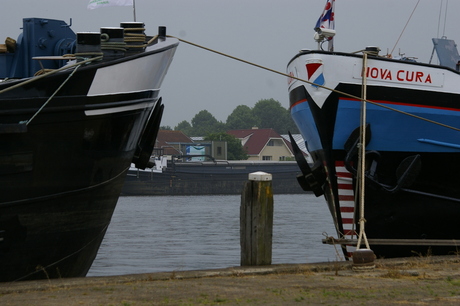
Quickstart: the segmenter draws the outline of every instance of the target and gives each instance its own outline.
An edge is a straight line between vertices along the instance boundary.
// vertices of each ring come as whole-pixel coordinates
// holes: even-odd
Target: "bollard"
[[[374,259],[375,261],[375,256],[373,251],[369,249],[358,249],[353,252],[353,264],[352,269],[355,271],[364,271],[373,270],[375,267]]]
[[[241,256],[241,266],[262,265],[270,265],[272,260],[273,211],[274,212],[272,184],[272,175],[264,172],[255,172],[249,174],[249,181],[245,183],[241,198],[240,215],[240,234]]]

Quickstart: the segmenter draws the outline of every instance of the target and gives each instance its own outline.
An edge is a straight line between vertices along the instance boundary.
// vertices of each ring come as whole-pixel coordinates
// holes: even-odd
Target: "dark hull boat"
[[[139,168],[147,167],[161,119],[163,108],[159,94],[159,89],[173,57],[178,41],[164,36],[164,30],[156,37],[145,37],[132,48],[124,44],[124,35],[133,27],[142,32],[143,24],[136,23],[106,34],[92,33],[74,34],[63,21],[31,18],[24,20],[24,31],[15,47],[0,56],[1,63],[0,104],[0,281],[11,281],[28,279],[85,276],[93,261],[109,224],[129,167],[133,161]],[[101,37],[118,44],[117,48],[108,50],[99,44]],[[32,76],[40,68],[44,74]],[[74,54],[66,59],[65,52]]]
[[[207,162],[178,162],[168,163],[168,166],[159,171],[151,170],[130,169],[126,178],[122,191],[122,195],[198,195],[221,194],[241,194],[243,190],[244,184],[248,181],[249,173],[260,171],[272,174],[272,186],[274,194],[294,194],[303,192],[296,182],[296,177],[300,172],[296,163],[287,161],[278,162],[266,161],[211,161]]]
[[[377,55],[375,48],[367,48],[366,55],[325,51],[301,51],[288,63],[290,106],[292,116],[300,130],[315,164],[311,168],[297,155],[303,175],[298,179],[305,190],[313,190],[317,196],[324,196],[328,204],[339,238],[331,242],[355,245],[360,228],[358,203],[364,198],[364,229],[372,250],[379,257],[403,257],[430,253],[438,255],[457,253],[460,236],[460,190],[459,186],[460,156],[460,75],[457,64],[459,57],[452,40],[434,39],[440,65],[423,64],[407,59],[396,59]],[[358,162],[365,159],[365,171],[359,172]],[[349,246],[343,248],[346,255],[351,255],[355,247]],[[364,176],[364,188],[359,189],[357,181]],[[362,110],[362,100],[366,101],[365,122]],[[359,154],[362,142],[365,146],[365,154]]]

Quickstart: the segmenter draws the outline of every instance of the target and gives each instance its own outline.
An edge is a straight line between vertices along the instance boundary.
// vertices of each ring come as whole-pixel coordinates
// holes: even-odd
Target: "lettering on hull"
[[[420,70],[408,69],[394,69],[385,67],[373,66],[368,66],[366,72],[366,76],[368,80],[388,82],[409,84],[427,86],[442,87],[444,80],[444,73],[434,72],[429,69],[424,69],[420,66]],[[353,71],[353,78],[357,79],[361,79],[362,75],[362,70],[359,65],[355,64]]]

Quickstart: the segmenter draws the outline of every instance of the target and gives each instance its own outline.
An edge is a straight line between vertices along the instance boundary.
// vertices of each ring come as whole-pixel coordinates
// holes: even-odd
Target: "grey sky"
[[[145,22],[148,34],[155,34],[159,25],[165,25],[169,34],[284,73],[288,61],[302,48],[317,48],[313,38],[313,28],[325,4],[326,0],[136,0],[137,20]],[[165,108],[162,125],[176,126],[182,120],[190,121],[200,110],[206,109],[219,120],[224,121],[237,105],[244,104],[252,108],[258,100],[273,98],[288,107],[287,78],[181,43],[161,91]],[[356,51],[368,46],[379,46],[384,53],[392,50],[418,0],[336,0],[336,36],[334,45],[336,51]],[[40,17],[67,20],[73,18],[73,31],[96,31],[103,26],[118,26],[120,22],[133,20],[132,8],[126,7],[109,7],[92,10],[85,9],[90,0],[2,0],[3,7],[0,14],[2,40],[8,36],[17,38],[24,17]],[[429,60],[432,49],[431,39],[438,35],[438,22],[441,0],[421,0],[407,28],[393,53],[395,55],[401,52],[425,62]],[[460,33],[454,33],[460,22],[455,19],[460,9],[460,1],[449,1],[445,36],[460,42]],[[443,35],[444,23],[440,24],[439,36]]]

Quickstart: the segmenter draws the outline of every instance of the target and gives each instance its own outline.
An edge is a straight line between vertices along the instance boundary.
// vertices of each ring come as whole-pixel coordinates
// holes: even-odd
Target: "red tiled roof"
[[[155,149],[164,149],[164,154],[169,155],[179,154],[176,149],[172,148],[172,144],[183,143],[194,143],[191,139],[180,131],[164,130],[159,130],[155,145]]]
[[[164,155],[181,155],[181,152],[175,148],[173,147],[164,147],[162,153]]]
[[[193,142],[190,138],[180,131],[164,130],[159,130],[158,137],[157,135],[157,140],[172,143],[170,142],[177,143],[181,142],[186,143],[193,143]]]
[[[271,138],[275,138],[282,139],[288,148],[292,151],[291,145],[283,138],[275,130],[270,128],[271,129],[255,129],[233,130],[227,131],[227,133],[236,137],[240,139],[248,138],[247,142],[243,146],[247,151],[248,155],[259,155],[262,150],[266,145]]]

